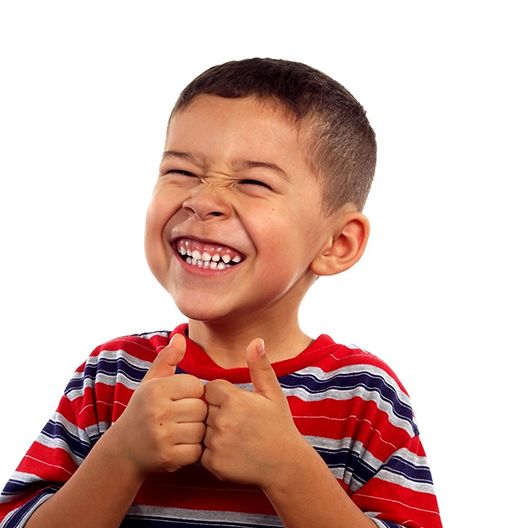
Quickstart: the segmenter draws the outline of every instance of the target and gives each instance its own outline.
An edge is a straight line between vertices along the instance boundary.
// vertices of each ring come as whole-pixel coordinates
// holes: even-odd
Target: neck
[[[275,362],[295,357],[309,345],[312,339],[300,330],[296,313],[294,318],[288,322],[283,320],[278,321],[256,321],[250,322],[246,320],[243,324],[231,324],[223,322],[208,322],[189,320],[189,337],[200,346],[220,366],[225,368],[247,367],[246,354],[247,345],[255,338],[262,338],[265,343],[266,352],[271,362]]]

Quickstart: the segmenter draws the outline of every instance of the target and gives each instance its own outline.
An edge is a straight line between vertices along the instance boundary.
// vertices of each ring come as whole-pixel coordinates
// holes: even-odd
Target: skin
[[[312,340],[300,330],[297,317],[300,301],[317,276],[336,274],[350,268],[362,255],[370,230],[366,219],[351,203],[330,215],[322,213],[320,183],[312,173],[303,148],[306,131],[293,125],[275,105],[253,98],[228,99],[212,96],[198,96],[171,120],[158,179],[147,216],[145,242],[146,256],[151,270],[189,320],[189,337],[201,345],[214,361],[225,367],[248,366],[255,391],[247,392],[222,379],[203,384],[193,376],[173,374],[185,351],[185,340],[178,335],[162,350],[121,417],[109,428],[71,479],[30,518],[27,527],[118,527],[145,477],[153,472],[172,471],[199,461],[220,479],[261,486],[286,527],[371,527],[375,524],[360,511],[341,488],[318,454],[298,432],[271,363],[298,355]],[[184,264],[172,249],[171,240],[181,236],[230,246],[245,257],[240,264],[219,272],[203,272]]]

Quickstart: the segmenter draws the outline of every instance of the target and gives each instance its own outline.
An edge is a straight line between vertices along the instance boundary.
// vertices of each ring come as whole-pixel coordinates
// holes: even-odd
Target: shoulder
[[[361,384],[366,384],[376,386],[382,386],[387,385],[397,392],[402,394],[403,398],[408,398],[407,391],[395,373],[382,359],[370,352],[355,345],[345,345],[334,342],[328,335],[322,335],[313,343],[313,349],[315,353],[311,355],[310,363],[296,373],[301,375],[305,374],[315,379],[332,379],[337,378],[343,380],[355,381]]]
[[[115,384],[118,377],[123,384],[132,386],[140,382],[160,350],[168,344],[169,331],[156,331],[122,336],[107,341],[95,348],[84,363],[78,367],[66,389],[66,393],[75,393],[79,390],[98,383]]]
[[[88,365],[104,365],[110,367],[118,362],[128,363],[132,365],[150,365],[157,355],[159,351],[168,344],[169,331],[155,331],[121,336],[108,341],[95,348],[90,355],[86,363]]]
[[[94,349],[90,356],[98,358],[109,357],[132,356],[140,360],[151,361],[155,358],[159,350],[168,344],[169,331],[161,330],[159,331],[147,332],[122,336],[110,340],[105,342]]]
[[[318,355],[311,364],[280,380],[287,391],[288,387],[301,397],[313,401],[322,400],[338,402],[349,401],[356,411],[360,408],[369,415],[374,411],[383,415],[393,424],[403,429],[411,436],[418,434],[410,399],[406,390],[393,370],[379,357],[355,345],[348,346],[336,343],[329,336],[321,336],[318,340],[324,353]]]

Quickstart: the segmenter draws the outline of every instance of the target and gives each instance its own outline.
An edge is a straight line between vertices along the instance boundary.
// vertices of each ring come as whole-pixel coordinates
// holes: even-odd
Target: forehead
[[[307,163],[303,128],[279,103],[251,96],[231,99],[212,95],[198,95],[188,105],[174,114],[167,128],[166,149],[179,148],[191,149],[197,153],[228,156],[237,154],[244,155],[273,157],[275,162],[282,158],[290,159],[296,163]]]

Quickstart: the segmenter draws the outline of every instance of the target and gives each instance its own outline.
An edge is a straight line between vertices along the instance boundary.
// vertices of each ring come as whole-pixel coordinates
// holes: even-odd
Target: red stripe
[[[404,526],[435,528],[441,528],[442,524],[438,512],[438,505],[435,495],[412,490],[402,486],[379,479],[373,478],[357,492],[351,495],[357,506],[364,511],[384,512],[377,518],[397,523],[407,522]],[[409,518],[413,520],[414,524],[409,522]]]
[[[201,466],[196,465],[185,467],[173,473],[156,474],[145,481],[133,504],[201,510],[228,511],[248,513],[271,514],[276,514],[264,493],[256,487],[233,483],[220,481]]]
[[[43,445],[37,442],[34,442],[22,460],[17,469],[18,471],[37,475],[45,480],[60,482],[65,482],[74,473],[77,468],[76,464],[70,457],[66,451],[60,448],[51,448]]]

